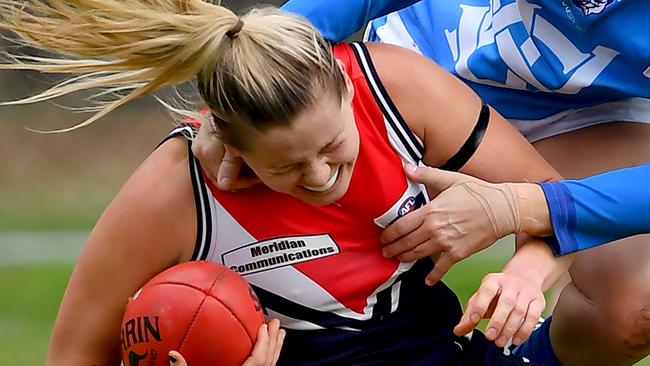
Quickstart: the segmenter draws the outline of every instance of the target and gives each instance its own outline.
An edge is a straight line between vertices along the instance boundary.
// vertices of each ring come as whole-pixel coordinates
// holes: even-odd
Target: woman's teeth
[[[305,188],[312,191],[317,192],[323,192],[329,190],[335,183],[338,177],[338,176],[340,169],[340,165],[334,172],[334,173],[325,184],[319,187],[303,186]]]

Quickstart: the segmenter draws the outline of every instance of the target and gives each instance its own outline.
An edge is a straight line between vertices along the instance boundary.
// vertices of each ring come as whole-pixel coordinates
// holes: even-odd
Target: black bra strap
[[[490,117],[490,109],[486,104],[482,102],[481,110],[476,124],[470,135],[456,154],[447,160],[440,168],[445,170],[456,171],[462,168],[472,156],[478,148],[484,136]]]

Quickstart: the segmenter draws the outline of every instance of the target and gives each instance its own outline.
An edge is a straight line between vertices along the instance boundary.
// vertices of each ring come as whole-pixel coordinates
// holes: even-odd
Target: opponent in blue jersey
[[[15,32],[12,40],[54,56],[36,57],[12,54],[0,68],[69,73],[67,81],[16,103],[29,103],[88,89],[121,90],[110,103],[103,99],[85,125],[139,96],[159,88],[196,80],[197,102],[209,108],[208,116],[186,111],[222,136],[227,149],[247,162],[264,185],[235,194],[214,191],[204,180],[200,166],[188,152],[189,141],[170,136],[137,170],[93,228],[68,286],[54,328],[46,365],[116,365],[120,346],[119,324],[127,299],[154,274],[186,260],[207,260],[224,264],[244,274],[258,293],[268,316],[281,318],[287,330],[281,365],[495,365],[525,365],[524,360],[504,353],[477,333],[465,338],[471,328],[453,327],[462,312],[455,295],[441,283],[428,288],[421,279],[434,267],[430,258],[408,264],[380,257],[380,228],[428,203],[422,185],[409,183],[401,170],[404,162],[465,166],[463,171],[493,180],[542,181],[558,175],[499,114],[481,102],[474,92],[423,57],[390,45],[343,44],[332,47],[304,19],[273,9],[254,9],[240,17],[225,8],[202,1],[113,1],[81,0],[73,2],[36,0],[28,3],[0,0],[0,28]],[[538,238],[521,247],[502,273],[489,276],[496,304],[489,328],[518,343],[531,331],[544,306],[543,288],[554,281],[556,269],[565,269],[566,258],[556,258]],[[256,344],[274,339],[272,323],[265,338],[263,327]],[[150,350],[147,364],[160,364],[160,354]],[[65,51],[76,55],[74,62],[61,61],[57,56]],[[191,126],[180,126],[176,133],[193,138]],[[439,111],[436,115],[419,108],[426,104]],[[438,89],[454,90],[453,100]],[[468,136],[475,136],[469,149],[464,148]],[[517,282],[518,290],[501,284]],[[409,80],[399,70],[410,69]],[[111,278],[110,291],[104,285]],[[451,129],[446,122],[457,121]]]
[[[467,233],[476,232],[476,228],[499,228],[489,233],[497,238],[523,232],[537,236],[545,236],[550,247],[556,255],[564,255],[592,248],[630,236],[650,232],[650,221],[644,213],[650,211],[650,185],[646,184],[650,177],[650,163],[640,166],[612,171],[579,180],[568,180],[538,184],[524,183],[490,183],[459,173],[430,168],[406,167],[410,178],[426,185],[429,191],[437,196],[431,203],[436,206],[434,217],[447,224],[440,231],[453,227],[455,231]],[[544,352],[544,344],[549,342],[549,318],[543,325],[519,351],[535,354],[538,361],[548,364],[559,363],[552,352]],[[467,235],[455,238],[451,245],[461,246],[477,238]],[[479,305],[470,301],[465,314],[481,311]],[[639,340],[647,339],[647,334],[639,334]]]
[[[411,178],[426,185],[429,191],[438,195],[432,201],[440,206],[445,215],[453,217],[455,221],[464,221],[467,229],[485,225],[500,228],[495,234],[497,239],[513,234],[524,232],[535,236],[546,237],[547,243],[557,257],[589,249],[631,236],[650,232],[650,218],[644,213],[650,210],[650,163],[634,167],[620,169],[577,180],[566,180],[536,184],[530,183],[491,183],[460,173],[425,167],[409,172]],[[491,215],[485,215],[485,207],[489,211]]]
[[[317,1],[291,0],[284,5],[284,9],[306,15],[330,40],[341,40],[358,30],[367,21],[381,15],[370,23],[366,35],[367,40],[396,44],[422,53],[462,79],[504,116],[514,122],[529,139],[536,140],[592,124],[618,120],[647,122],[645,117],[650,111],[650,53],[650,32],[646,32],[646,16],[650,11],[650,3],[640,0],[616,1],[608,0],[590,1],[584,0],[562,1],[534,0],[524,1],[504,0],[398,1],[340,0],[328,1],[326,6]],[[625,100],[625,108],[610,105],[584,111],[578,110],[609,102]],[[568,111],[580,114],[567,120]],[[396,12],[391,11],[415,4]]]
[[[290,0],[284,8],[303,14],[334,40],[345,38],[373,16],[383,15],[370,23],[367,39],[396,44],[422,53],[462,79],[484,99],[510,120],[535,146],[541,154],[565,176],[575,178],[650,161],[650,78],[650,35],[646,25],[650,3],[642,0],[525,0],[440,0],[408,1],[333,0],[328,1]],[[650,321],[647,310],[650,306],[650,274],[644,270],[650,260],[648,237],[635,237],[615,246],[605,246],[579,255],[571,271],[573,282],[566,287],[555,310],[552,333],[555,352],[565,365],[628,364],[650,353],[650,339],[646,336]],[[389,229],[385,236],[387,253],[410,259],[431,253],[431,240],[423,240],[419,230],[411,231],[398,227]],[[612,335],[611,324],[616,324],[617,331]],[[410,6],[398,12],[392,12],[395,8]],[[618,230],[609,228],[613,238]]]
[[[650,233],[650,183],[650,164],[612,171],[583,179],[541,183],[548,206],[539,208],[549,210],[555,240],[549,242],[555,254],[562,255],[591,248],[626,237],[644,233]]]
[[[617,168],[639,164],[650,160],[650,103],[648,99],[650,91],[650,35],[645,26],[650,3],[642,0],[526,0],[425,0],[415,4],[411,1],[332,0],[328,1],[290,0],[283,8],[305,15],[332,40],[342,39],[358,29],[370,18],[382,16],[372,22],[366,35],[371,40],[393,43],[423,53],[460,78],[511,121],[534,145],[537,150],[566,177],[577,178]],[[551,332],[555,353],[565,365],[628,364],[650,353],[650,339],[638,336],[647,334],[650,322],[646,309],[650,308],[650,272],[643,270],[650,259],[648,237],[635,237],[615,246],[603,246],[579,255],[571,270],[572,281],[564,290],[555,309]],[[383,236],[386,255],[410,261],[439,251],[426,213],[422,212],[388,228]],[[437,264],[439,274],[448,265],[490,244],[486,242],[456,252],[444,251]],[[412,5],[408,8],[392,13],[396,8]],[[616,324],[616,332],[611,332],[612,324]]]

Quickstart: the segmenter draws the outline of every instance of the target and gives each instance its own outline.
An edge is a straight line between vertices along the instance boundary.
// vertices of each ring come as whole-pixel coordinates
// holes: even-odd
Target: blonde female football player
[[[542,0],[422,0],[288,0],[282,8],[306,16],[331,41],[343,40],[371,20],[366,34],[369,40],[390,43],[420,52],[457,76],[519,129],[548,161],[566,177],[579,178],[613,169],[637,165],[650,161],[650,48],[646,47],[650,40],[646,25],[650,2],[642,0],[582,0],[564,1]],[[629,365],[650,353],[650,342],[645,336],[650,328],[650,272],[646,269],[650,256],[649,235],[625,238],[616,245],[599,247],[580,254],[571,269],[572,281],[563,291],[553,317],[551,336],[544,339],[547,358],[566,365]],[[434,233],[426,240],[428,223],[413,215],[409,220],[393,227],[383,236],[387,255],[409,260],[438,252],[442,248]],[[493,235],[488,230],[473,234],[476,241],[453,245],[458,256],[442,255],[437,271],[429,277],[434,280],[452,264],[492,243]],[[222,168],[220,187],[231,187],[251,183],[250,177],[242,181],[223,173],[235,166],[228,159]],[[218,175],[219,158],[198,154],[210,176]],[[610,227],[606,236],[615,237],[619,229]],[[195,144],[195,150],[200,153],[202,144]],[[536,359],[538,355],[528,354],[529,358]]]
[[[99,0],[19,2],[0,0],[0,27],[14,32],[25,44],[71,57],[14,57],[3,67],[78,75],[25,102],[40,101],[97,86],[118,92],[114,101],[99,106],[99,112],[84,123],[90,123],[127,102],[163,87],[193,80],[210,114],[197,114],[176,129],[140,166],[97,222],[77,262],[57,316],[46,365],[115,365],[119,354],[119,323],[128,297],[154,274],[185,260],[217,261],[240,273],[253,286],[269,317],[279,319],[285,332],[279,364],[490,365],[522,365],[524,361],[503,352],[479,332],[469,333],[479,321],[472,316],[461,321],[461,309],[455,294],[441,282],[427,287],[421,279],[434,268],[431,259],[403,262],[381,256],[380,232],[390,223],[429,203],[425,188],[404,176],[404,163],[438,165],[463,163],[463,171],[489,180],[545,181],[559,176],[513,128],[465,86],[424,57],[386,45],[342,44],[331,47],[306,20],[272,8],[254,10],[241,17],[222,7],[197,0]],[[555,258],[543,242],[527,237],[501,273],[490,275],[483,286],[498,290],[485,303],[494,306],[488,338],[499,342],[511,338],[519,344],[531,331],[544,306],[543,292],[566,267],[567,260]],[[218,191],[204,176],[197,160],[191,155],[191,138],[200,123],[207,124],[220,135],[229,153],[244,160],[262,184],[236,193]],[[277,336],[259,337],[264,347],[283,342]],[[276,352],[267,352],[263,364],[273,363]]]

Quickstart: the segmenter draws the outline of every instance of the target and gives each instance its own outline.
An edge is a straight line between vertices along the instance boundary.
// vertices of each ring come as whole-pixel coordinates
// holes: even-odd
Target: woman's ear
[[[346,65],[340,59],[336,59],[337,64],[343,76],[346,88],[346,92],[345,96],[346,100],[350,101],[353,99],[354,95],[354,87],[350,78],[347,72]]]

